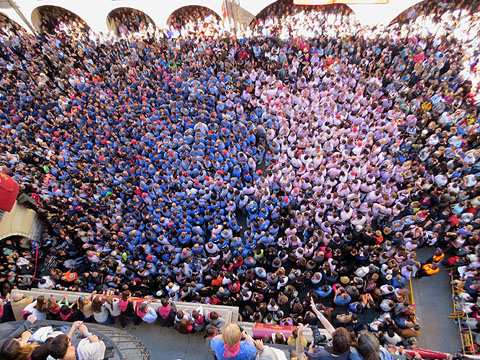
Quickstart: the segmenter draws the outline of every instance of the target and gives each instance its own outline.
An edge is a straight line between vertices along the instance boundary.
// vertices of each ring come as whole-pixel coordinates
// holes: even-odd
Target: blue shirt
[[[234,357],[227,358],[223,356],[225,349],[224,342],[220,339],[212,339],[210,344],[211,348],[215,353],[217,360],[254,360],[256,353],[256,347],[252,344],[241,340],[239,353]]]

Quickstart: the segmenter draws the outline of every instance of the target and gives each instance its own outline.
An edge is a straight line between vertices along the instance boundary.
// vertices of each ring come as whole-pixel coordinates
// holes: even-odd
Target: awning
[[[0,210],[10,212],[14,205],[18,195],[19,191],[19,185],[14,179],[2,172],[0,172]]]

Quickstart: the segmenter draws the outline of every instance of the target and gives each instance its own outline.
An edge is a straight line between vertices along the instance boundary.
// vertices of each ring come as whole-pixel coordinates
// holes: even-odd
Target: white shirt
[[[28,312],[35,315],[39,321],[45,321],[47,317],[47,313],[45,312],[46,313],[41,312],[34,308],[38,302],[35,300],[24,308],[23,310],[24,312]]]
[[[106,347],[103,341],[94,342],[90,342],[90,340],[86,339],[82,339],[77,346],[77,350],[78,360],[100,360],[104,359],[105,351],[106,351]]]
[[[121,315],[121,310],[119,307],[119,300],[118,298],[114,298],[113,300],[113,304],[111,306],[110,304],[106,302],[105,305],[108,310],[109,310],[110,314],[114,317]]]
[[[45,284],[39,283],[38,286],[39,289],[50,289],[54,287],[55,285],[55,284],[51,279],[49,276],[41,276],[43,277],[41,278],[46,280],[46,282]]]

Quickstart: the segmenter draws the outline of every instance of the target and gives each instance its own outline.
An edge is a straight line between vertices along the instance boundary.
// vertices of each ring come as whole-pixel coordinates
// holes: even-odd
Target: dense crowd
[[[142,12],[137,10],[124,8],[120,8],[113,11],[109,16],[109,20],[113,26],[115,34],[121,37],[122,36],[127,36],[132,33],[138,33],[136,32],[146,31],[153,28],[153,22],[146,14]]]
[[[414,276],[428,276],[437,273],[442,259],[458,266],[466,286],[465,310],[478,311],[476,278],[479,221],[478,114],[478,3],[429,1],[410,11],[403,22],[387,27],[363,27],[343,8],[328,11],[296,10],[284,5],[284,16],[269,15],[236,39],[218,30],[218,20],[212,16],[205,22],[187,17],[171,26],[170,33],[151,29],[129,37],[78,31],[70,19],[63,19],[47,34],[31,37],[13,24],[3,23],[0,50],[0,110],[2,166],[37,203],[38,213],[49,223],[41,242],[42,264],[50,264],[32,286],[87,292],[130,292],[135,296],[240,306],[242,320],[277,324],[317,323],[310,299],[334,324],[358,331],[368,326],[383,344],[407,344],[421,332],[407,301],[406,283]],[[5,294],[13,287],[29,288],[33,254],[10,243],[3,248],[0,285]],[[428,262],[418,263],[415,250],[426,245],[439,248]],[[365,324],[365,313],[382,314]]]
[[[167,30],[167,37],[172,38],[194,39],[199,35],[208,38],[214,36],[216,37],[229,36],[229,32],[228,29],[218,16],[209,9],[199,6],[190,6],[187,11],[183,8],[176,11],[169,17],[169,27]]]

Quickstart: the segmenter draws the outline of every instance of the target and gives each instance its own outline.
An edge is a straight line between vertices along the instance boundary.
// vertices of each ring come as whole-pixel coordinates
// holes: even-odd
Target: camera
[[[313,342],[315,345],[316,346],[323,346],[327,344],[327,339],[325,335],[321,334],[317,326],[310,326],[311,329],[313,334]]]

